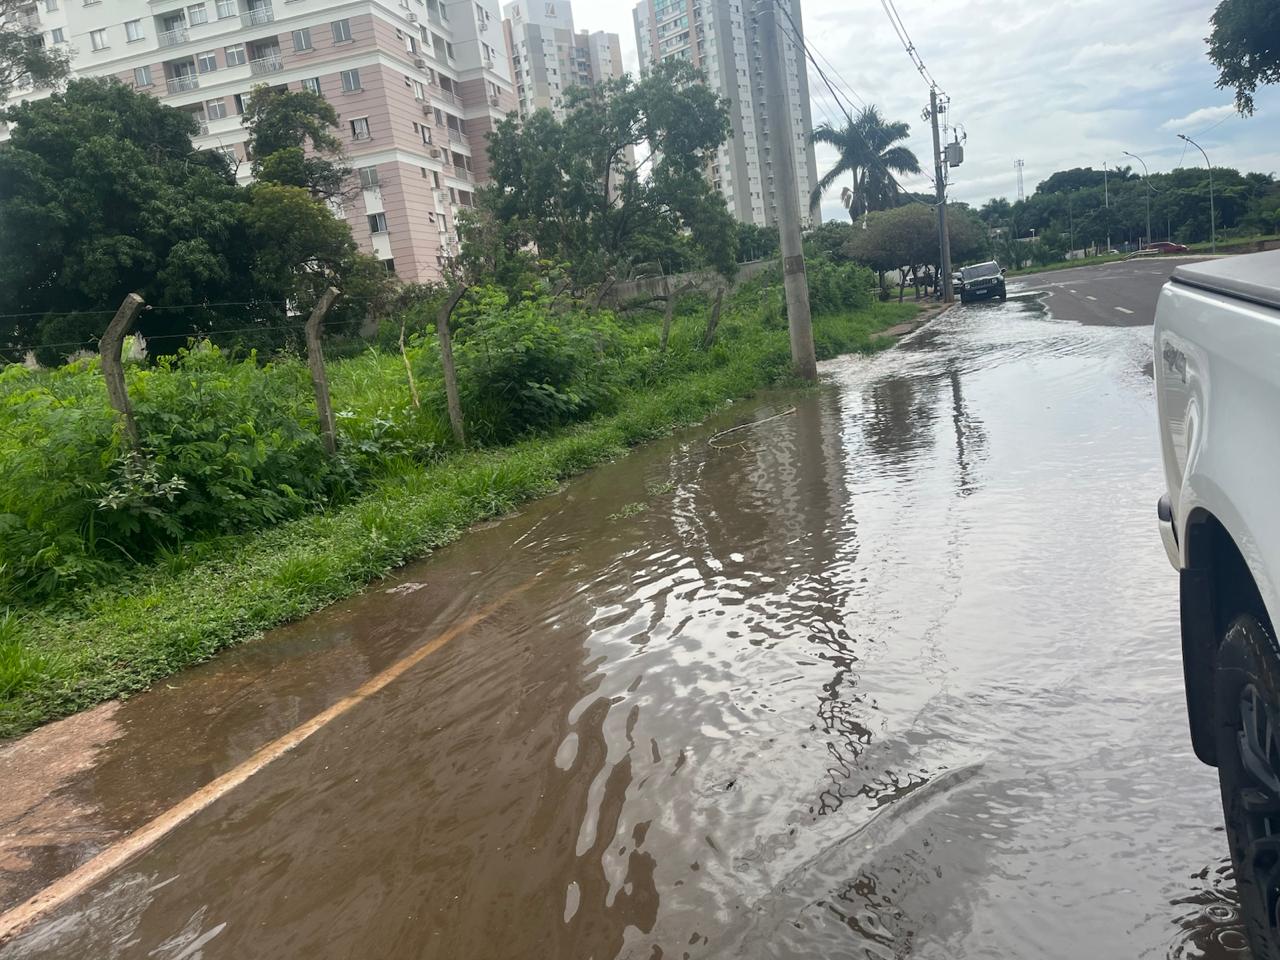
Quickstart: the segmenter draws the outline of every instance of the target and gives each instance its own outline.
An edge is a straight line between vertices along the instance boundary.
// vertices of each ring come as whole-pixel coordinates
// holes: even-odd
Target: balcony
[[[160,32],[157,36],[159,46],[164,47],[176,46],[189,41],[189,34],[187,28],[184,26]]]
[[[451,127],[448,127],[448,137],[451,142],[464,143],[466,138],[458,131]]]
[[[41,24],[38,12],[32,10],[30,11],[21,11],[13,15],[13,22],[25,29],[32,30],[40,30]]]
[[[284,68],[284,61],[280,56],[276,55],[250,60],[248,64],[250,68],[251,75],[257,76],[282,71]]]
[[[255,7],[241,14],[242,25],[245,27],[251,27],[272,22],[274,21],[274,12],[270,3],[266,5]]]
[[[199,78],[195,75],[187,75],[167,78],[166,83],[169,94],[174,94],[194,90],[199,87]]]

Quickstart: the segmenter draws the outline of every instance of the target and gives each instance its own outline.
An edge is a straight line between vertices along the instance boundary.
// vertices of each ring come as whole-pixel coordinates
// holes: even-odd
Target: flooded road
[[[1153,521],[1160,480],[1147,327],[1093,327],[1057,320],[1031,299],[954,310],[890,353],[828,363],[822,390],[741,404],[709,426],[653,445],[403,571],[400,579],[237,651],[117,709],[91,766],[68,776],[58,799],[94,822],[84,859],[429,642],[433,651],[4,947],[0,958],[564,958],[1223,957],[1243,955],[1212,772],[1191,756],[1181,690],[1175,583]],[[774,418],[714,439],[728,426]]]

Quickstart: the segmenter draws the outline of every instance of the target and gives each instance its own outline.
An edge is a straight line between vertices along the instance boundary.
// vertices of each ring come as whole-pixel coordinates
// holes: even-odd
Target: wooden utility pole
[[[121,358],[123,341],[136,319],[144,304],[143,297],[131,292],[123,301],[99,342],[102,370],[106,385],[109,403],[122,416],[125,432],[131,447],[136,449],[139,442],[139,434],[128,396]]]
[[[942,281],[943,301],[948,304],[954,301],[951,258],[946,206],[946,180],[940,136],[937,91],[936,87],[930,87],[930,111],[932,128],[938,220]]]
[[[451,337],[449,325],[451,315],[457,304],[465,294],[468,288],[466,284],[460,282],[449,297],[441,306],[436,315],[436,323],[446,395],[448,414],[455,438],[460,445],[465,445],[465,432],[457,382],[456,371],[451,345]]]
[[[777,196],[777,224],[779,228],[793,370],[802,379],[816,382],[817,372],[807,280],[801,234],[794,152],[795,139],[783,73],[783,57],[776,5],[785,0],[768,0],[759,18],[768,122],[766,130],[773,159],[773,181]],[[766,181],[766,201],[768,197],[768,185]]]
[[[310,372],[314,388],[322,438],[326,452],[331,456],[337,454],[336,427],[331,404],[321,344],[321,328],[324,318],[340,293],[332,286],[327,288],[313,309],[305,325],[305,334]]]

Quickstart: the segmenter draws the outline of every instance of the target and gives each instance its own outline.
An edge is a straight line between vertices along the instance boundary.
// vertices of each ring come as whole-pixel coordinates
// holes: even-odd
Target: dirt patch
[[[77,775],[92,767],[99,749],[123,732],[114,716],[122,703],[113,701],[44,727],[0,748],[0,829],[0,910],[7,909],[39,890],[50,878],[64,872],[64,860],[78,861],[86,848],[94,849],[109,841],[113,835],[81,800],[65,789]]]

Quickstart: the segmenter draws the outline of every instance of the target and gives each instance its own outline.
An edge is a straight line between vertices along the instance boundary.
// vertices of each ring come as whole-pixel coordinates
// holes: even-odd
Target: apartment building
[[[45,42],[69,49],[75,76],[113,76],[193,115],[198,125],[197,146],[220,150],[239,164],[239,176],[249,178],[242,116],[252,88],[260,84],[316,91],[331,100],[341,118],[340,136],[361,189],[341,208],[359,245],[406,281],[426,282],[440,278],[447,260],[457,252],[456,218],[487,174],[487,136],[516,103],[495,0],[143,0],[36,0],[19,14],[41,28]]]
[[[589,87],[610,78],[620,78],[623,74],[620,38],[616,33],[575,31],[571,3],[566,0],[514,0],[503,7],[505,38],[520,116],[527,116],[539,109],[548,109],[558,116],[563,116],[562,95],[571,86]]]
[[[708,85],[729,102],[731,133],[706,171],[738,220],[759,225],[774,225],[778,215],[778,188],[773,175],[771,139],[787,135],[794,140],[799,206],[805,226],[821,222],[818,207],[810,208],[809,195],[818,178],[811,136],[812,122],[805,55],[788,36],[792,27],[785,14],[779,14],[787,109],[783,117],[768,117],[757,16],[772,3],[787,10],[803,38],[800,0],[643,0],[634,7],[633,17],[642,73],[661,60],[683,58],[706,73]]]

